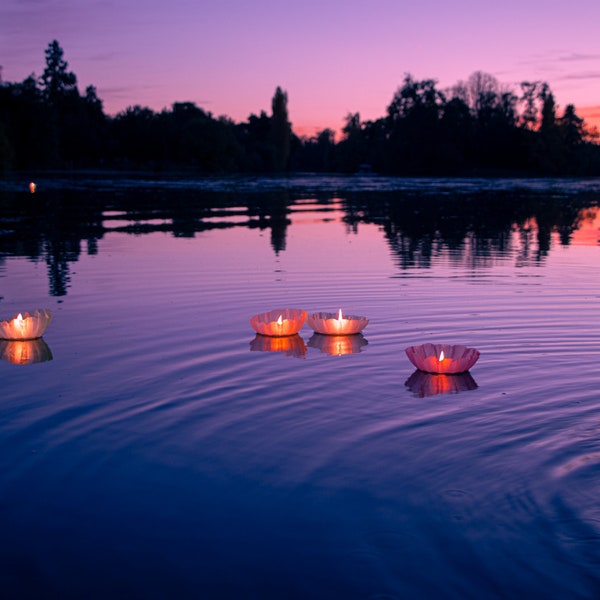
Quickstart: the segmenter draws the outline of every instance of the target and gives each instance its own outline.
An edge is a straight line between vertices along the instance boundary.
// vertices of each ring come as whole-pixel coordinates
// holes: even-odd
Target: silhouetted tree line
[[[511,173],[561,175],[600,175],[600,145],[596,144],[598,133],[587,130],[571,103],[558,115],[554,97],[546,82],[521,82],[520,96],[500,85],[494,77],[480,71],[446,91],[438,90],[433,79],[418,81],[407,75],[381,118],[362,122],[359,113],[347,114],[341,140],[336,142],[333,130],[325,129],[312,138],[301,138],[294,134],[288,116],[288,94],[278,87],[272,100],[271,114],[250,115],[247,121],[238,124],[225,117],[216,117],[190,102],[179,102],[160,112],[135,105],[112,117],[106,115],[93,85],[80,94],[75,74],[69,71],[62,48],[55,39],[45,51],[46,65],[41,77],[30,76],[20,83],[0,82],[0,171],[44,168],[188,169],[203,173],[265,173],[295,171],[351,173],[365,171],[396,175],[455,175]]]

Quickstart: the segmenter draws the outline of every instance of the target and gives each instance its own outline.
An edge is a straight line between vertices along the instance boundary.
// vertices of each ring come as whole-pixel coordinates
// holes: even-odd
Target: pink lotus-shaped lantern
[[[340,308],[338,313],[318,312],[309,316],[307,322],[310,327],[316,332],[320,334],[331,335],[351,335],[359,333],[366,327],[369,321],[366,317],[342,314],[342,309]]]
[[[40,338],[44,333],[52,319],[52,312],[47,309],[39,309],[30,313],[28,312],[20,313],[8,320],[0,321],[0,339],[11,340],[30,340]]]
[[[307,317],[307,311],[291,308],[278,309],[255,315],[250,319],[250,323],[254,330],[261,335],[277,337],[296,335],[302,327]]]
[[[460,345],[438,344],[427,343],[419,346],[411,346],[405,350],[407,356],[411,362],[416,368],[429,373],[448,374],[452,374],[463,373],[469,370],[479,358],[480,354],[478,350]]]

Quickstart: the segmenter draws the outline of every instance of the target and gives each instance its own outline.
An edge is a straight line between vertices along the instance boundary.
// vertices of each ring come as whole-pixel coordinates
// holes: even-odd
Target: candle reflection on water
[[[288,356],[300,358],[304,358],[306,354],[307,349],[303,339],[297,334],[290,336],[285,336],[279,337],[257,334],[255,338],[250,343],[250,350],[264,352],[281,352]]]
[[[362,352],[362,347],[366,346],[368,342],[362,334],[346,335],[324,335],[316,333],[308,340],[308,346],[319,349],[320,351],[329,355],[336,356],[359,353]]]
[[[48,345],[42,338],[31,340],[0,340],[0,359],[4,360],[10,363],[20,365],[26,365],[49,361],[53,359],[52,353]]]
[[[420,398],[433,396],[443,394],[456,394],[460,392],[473,390],[479,387],[469,372],[451,375],[427,373],[418,369],[411,374],[404,385],[415,395]]]

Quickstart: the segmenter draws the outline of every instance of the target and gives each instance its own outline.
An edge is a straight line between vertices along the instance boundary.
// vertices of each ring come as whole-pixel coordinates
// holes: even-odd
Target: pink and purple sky
[[[600,0],[505,0],[496,3],[483,0],[294,0],[145,0],[3,0],[0,7],[0,60],[3,81],[20,82],[32,73],[40,76],[45,66],[44,50],[53,39],[58,40],[81,91],[94,84],[108,114],[113,115],[136,103],[160,111],[178,101],[191,101],[216,116],[225,115],[236,121],[245,121],[251,113],[271,112],[270,102],[277,85],[287,91],[289,116],[296,134],[309,136],[326,127],[339,131],[348,112],[359,112],[362,120],[384,117],[387,107],[407,72],[417,79],[434,78],[442,90],[480,70],[494,75],[501,84],[512,85],[517,93],[520,80],[548,81],[558,103],[559,115],[566,104],[575,104],[578,114],[600,129]]]

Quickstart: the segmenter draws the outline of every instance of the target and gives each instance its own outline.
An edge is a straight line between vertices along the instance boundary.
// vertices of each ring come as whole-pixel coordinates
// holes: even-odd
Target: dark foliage
[[[250,115],[246,121],[238,124],[224,117],[217,118],[192,103],[176,103],[159,113],[141,106],[133,106],[111,118],[106,115],[93,85],[80,94],[75,74],[69,71],[59,43],[54,39],[45,51],[46,66],[39,80],[32,75],[20,83],[0,82],[0,170],[105,168],[122,169],[186,169],[201,173],[262,173],[296,171],[353,173],[363,171],[397,175],[484,175],[517,173],[535,175],[600,175],[600,150],[595,132],[589,132],[571,104],[558,116],[553,94],[545,82],[522,82],[519,96],[501,86],[493,76],[478,71],[446,92],[437,89],[434,79],[418,81],[408,74],[388,105],[385,116],[373,121],[361,121],[359,113],[348,114],[339,142],[329,128],[308,139],[295,136],[288,115],[288,94],[277,86],[271,104],[272,114]]]

